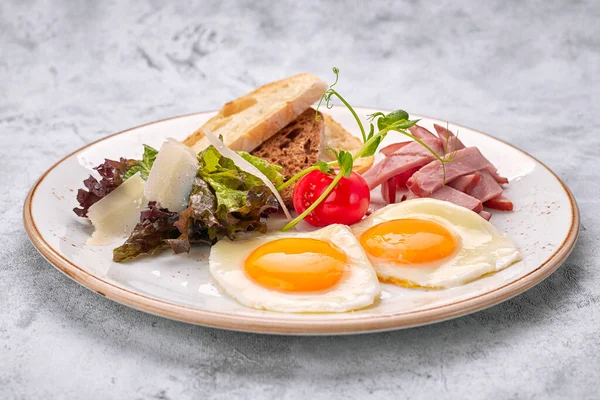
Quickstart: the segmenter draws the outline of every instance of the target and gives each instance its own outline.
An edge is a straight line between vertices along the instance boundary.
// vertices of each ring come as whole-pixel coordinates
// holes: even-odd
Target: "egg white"
[[[353,232],[359,239],[365,231],[374,226],[387,221],[406,218],[417,218],[435,222],[443,226],[459,239],[457,251],[452,255],[439,261],[426,264],[406,265],[398,264],[376,258],[367,254],[380,280],[408,287],[421,287],[438,289],[459,286],[474,280],[486,274],[501,270],[522,259],[519,249],[493,225],[472,211],[445,201],[426,198],[422,198],[389,205],[375,212],[360,222],[352,226]]]
[[[350,229],[343,225],[331,225],[322,229],[310,232],[279,232],[262,235],[248,235],[234,241],[226,239],[220,241],[211,248],[209,259],[209,268],[211,276],[227,294],[245,306],[257,309],[293,313],[303,313],[342,312],[359,309],[371,305],[380,294],[380,285],[376,274],[360,244]],[[330,289],[316,292],[292,293],[273,290],[258,284],[245,273],[244,264],[245,260],[256,248],[271,241],[284,238],[309,238],[330,241],[348,256],[347,268],[338,283]]]

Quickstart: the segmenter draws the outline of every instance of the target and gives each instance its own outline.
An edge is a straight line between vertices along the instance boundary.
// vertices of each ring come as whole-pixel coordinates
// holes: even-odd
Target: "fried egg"
[[[309,232],[280,232],[261,235],[251,235],[232,241],[225,239],[220,241],[212,247],[209,259],[210,274],[226,293],[243,305],[252,308],[272,311],[297,313],[310,312],[343,312],[362,308],[371,305],[380,294],[380,286],[377,276],[360,244],[349,228],[343,225],[331,225],[320,230]]]
[[[468,209],[441,200],[422,198],[389,205],[375,212],[360,222],[352,226],[353,231],[367,254],[381,281],[407,287],[444,288],[458,286],[474,280],[486,274],[501,270],[522,259],[519,249],[493,225]]]

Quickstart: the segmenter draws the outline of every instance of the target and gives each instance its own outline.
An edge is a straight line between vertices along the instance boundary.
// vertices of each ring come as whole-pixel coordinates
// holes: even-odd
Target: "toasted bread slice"
[[[222,135],[224,143],[233,150],[250,152],[294,120],[322,96],[329,85],[312,74],[300,74],[265,85],[252,92],[224,105],[218,113],[183,142],[198,152],[209,146],[202,130],[208,129],[217,135]]]
[[[354,153],[362,147],[363,143],[360,139],[354,136],[347,131],[329,115],[324,114],[325,122],[325,126],[324,139],[321,143],[320,157],[319,161],[331,161],[335,160],[335,154],[329,149],[344,150]],[[374,156],[362,157],[355,160],[353,166],[353,170],[360,174],[366,172],[372,165],[374,161]]]
[[[328,115],[317,113],[322,118],[316,119],[316,112],[313,108],[309,108],[297,118],[269,139],[264,142],[251,153],[272,163],[282,166],[285,179],[290,178],[304,169],[313,165],[319,161],[330,161],[335,160],[335,156],[329,148],[354,152],[358,150],[363,144],[360,140],[349,133],[338,123]],[[373,162],[373,157],[358,158],[354,164],[354,171],[361,173],[369,169]],[[293,207],[292,197],[293,193],[293,186],[289,186],[281,194],[287,207]]]
[[[319,151],[322,145],[324,130],[324,120],[321,113],[318,114],[322,117],[318,120],[315,119],[316,111],[309,107],[305,112],[269,139],[264,142],[251,153],[256,156],[283,167],[283,173],[286,180],[290,178],[304,169],[313,165],[319,161]],[[293,185],[283,190],[281,194],[286,206],[293,208],[292,196],[293,194]]]

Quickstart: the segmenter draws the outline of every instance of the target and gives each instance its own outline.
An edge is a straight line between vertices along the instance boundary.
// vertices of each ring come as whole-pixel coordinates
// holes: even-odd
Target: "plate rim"
[[[161,119],[124,130],[99,139],[71,152],[49,167],[31,187],[24,201],[23,220],[25,230],[30,240],[39,253],[54,267],[82,286],[112,300],[141,311],[175,320],[209,327],[248,332],[274,334],[315,335],[331,335],[364,333],[409,328],[443,321],[472,313],[496,305],[524,292],[544,280],[563,264],[574,248],[580,231],[580,212],[576,201],[571,191],[555,172],[539,160],[523,150],[505,141],[478,130],[450,122],[453,126],[471,130],[507,145],[533,159],[553,175],[566,193],[571,205],[571,224],[567,235],[559,247],[542,263],[527,274],[512,282],[476,296],[427,309],[361,318],[313,321],[292,320],[284,318],[265,319],[261,317],[238,315],[199,309],[155,298],[120,287],[86,271],[62,256],[59,251],[44,240],[35,222],[32,212],[32,202],[38,187],[49,173],[68,158],[95,144],[143,127],[171,120],[217,112],[214,110],[197,112]],[[419,114],[420,117],[440,121],[439,119]],[[370,107],[355,107],[363,110]]]

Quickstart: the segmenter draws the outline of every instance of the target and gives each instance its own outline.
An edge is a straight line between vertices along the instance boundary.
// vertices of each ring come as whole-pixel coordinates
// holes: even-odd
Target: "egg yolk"
[[[255,249],[245,260],[245,271],[251,278],[261,285],[272,289],[289,292],[307,292],[324,290],[336,285],[341,278],[347,262],[346,254],[329,242],[310,238],[285,238],[269,242]]]
[[[442,259],[452,254],[458,245],[455,238],[448,229],[438,223],[426,220],[406,218],[384,222],[374,226],[364,232],[360,239],[360,243],[368,254],[377,258],[401,264],[413,264],[426,263]]]

